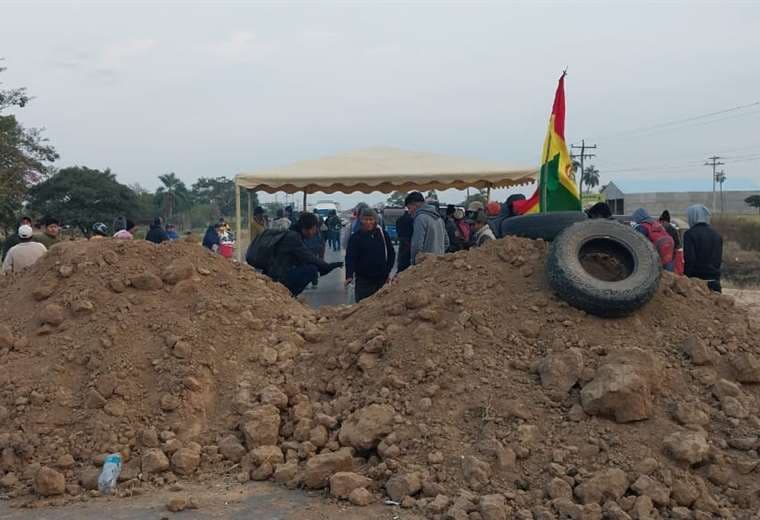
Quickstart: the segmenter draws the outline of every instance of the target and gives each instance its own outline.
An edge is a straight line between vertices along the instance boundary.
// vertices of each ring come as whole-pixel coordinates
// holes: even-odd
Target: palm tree
[[[188,198],[188,192],[186,186],[182,180],[178,178],[174,172],[170,172],[159,176],[159,180],[164,184],[156,190],[156,196],[158,205],[162,208],[164,217],[171,219],[174,215],[175,210],[186,205]]]
[[[582,176],[582,183],[587,186],[587,193],[590,193],[591,189],[599,185],[600,179],[600,173],[598,169],[596,169],[594,165],[590,165],[584,169]]]

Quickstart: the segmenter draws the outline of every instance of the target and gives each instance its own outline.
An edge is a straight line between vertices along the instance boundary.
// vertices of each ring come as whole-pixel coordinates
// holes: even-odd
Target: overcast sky
[[[628,192],[711,189],[711,172],[702,163],[711,153],[726,156],[727,189],[760,189],[760,105],[746,106],[760,101],[760,2],[480,2],[448,3],[312,2],[301,3],[159,2],[4,2],[1,8],[0,53],[8,70],[0,76],[4,87],[26,86],[36,100],[17,115],[26,126],[42,126],[60,153],[59,167],[75,164],[114,170],[122,182],[156,188],[158,175],[173,170],[189,184],[200,176],[228,175],[354,149],[380,145],[497,160],[518,165],[537,165],[556,82],[567,65],[567,141],[599,144],[595,163],[605,182],[613,180]],[[357,201],[367,196],[354,195],[342,201]]]

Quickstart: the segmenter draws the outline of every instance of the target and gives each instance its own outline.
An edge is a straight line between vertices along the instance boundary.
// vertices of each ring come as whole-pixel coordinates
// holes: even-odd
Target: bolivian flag
[[[537,191],[529,199],[515,202],[513,206],[516,213],[520,214],[544,212],[581,210],[581,201],[572,168],[572,163],[564,137],[565,115],[564,72],[558,83],[548,129],[543,148],[540,174]]]

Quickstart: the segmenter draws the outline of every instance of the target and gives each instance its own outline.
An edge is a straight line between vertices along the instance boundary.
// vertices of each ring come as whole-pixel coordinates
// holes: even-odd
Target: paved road
[[[8,503],[0,502],[0,518],[7,520],[157,520],[164,518],[176,518],[180,520],[216,520],[220,519],[243,520],[356,520],[422,520],[419,516],[400,509],[379,504],[365,508],[352,507],[348,504],[325,500],[320,493],[307,494],[301,491],[290,491],[274,484],[253,482],[244,485],[223,483],[202,485],[188,485],[183,491],[175,492],[156,490],[144,495],[125,498],[99,498],[58,507],[11,508]],[[200,507],[196,510],[187,510],[177,514],[167,512],[166,503],[174,496],[194,497]]]
[[[344,287],[345,272],[344,268],[334,270],[326,276],[320,278],[318,287],[314,288],[310,285],[302,294],[307,303],[314,307],[319,307],[323,305],[329,305],[350,304],[354,302],[353,291],[353,287],[347,288]],[[344,261],[345,254],[345,250],[337,251],[327,250],[325,256],[325,261],[329,262]]]

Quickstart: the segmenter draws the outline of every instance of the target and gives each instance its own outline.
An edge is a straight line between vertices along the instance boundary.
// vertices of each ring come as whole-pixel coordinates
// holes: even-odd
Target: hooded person
[[[209,225],[204,235],[202,242],[203,247],[215,252],[218,251],[221,244],[221,236],[223,232],[223,227],[221,223],[218,223],[214,225]]]
[[[131,219],[127,219],[123,222],[125,227],[117,231],[113,236],[113,238],[123,240],[133,240],[136,229],[136,225]]]
[[[10,248],[2,264],[2,269],[3,273],[16,273],[34,264],[47,253],[47,249],[43,244],[32,241],[33,231],[30,225],[25,224],[20,226],[17,231],[19,238],[19,243]]]
[[[163,224],[160,217],[156,217],[150,226],[145,238],[148,241],[158,244],[169,240],[168,236],[163,228]]]
[[[473,223],[473,229],[474,235],[473,244],[475,247],[479,247],[491,240],[495,240],[496,238],[492,230],[488,224],[488,217],[485,212],[481,210],[475,216]]]
[[[721,292],[721,273],[723,242],[721,236],[710,224],[711,213],[704,205],[692,205],[687,210],[689,228],[684,235],[684,258],[685,262],[684,273],[687,276],[706,280],[710,289],[716,292]]]
[[[360,220],[360,229],[349,238],[345,256],[346,276],[346,285],[355,282],[355,299],[357,303],[378,291],[389,279],[395,260],[395,252],[389,237],[378,224],[379,219],[376,211],[371,208],[364,208],[359,216]]]
[[[425,199],[420,192],[412,192],[405,198],[405,204],[410,214],[414,219],[412,237],[410,247],[410,255],[412,265],[416,264],[418,254],[425,253],[440,256],[444,255],[449,246],[449,241],[443,219],[440,214],[433,205],[425,203]]]
[[[652,243],[660,257],[662,267],[666,270],[672,272],[675,266],[675,243],[663,226],[649,214],[647,210],[643,208],[636,209],[631,217],[634,224],[634,229],[642,234]]]

